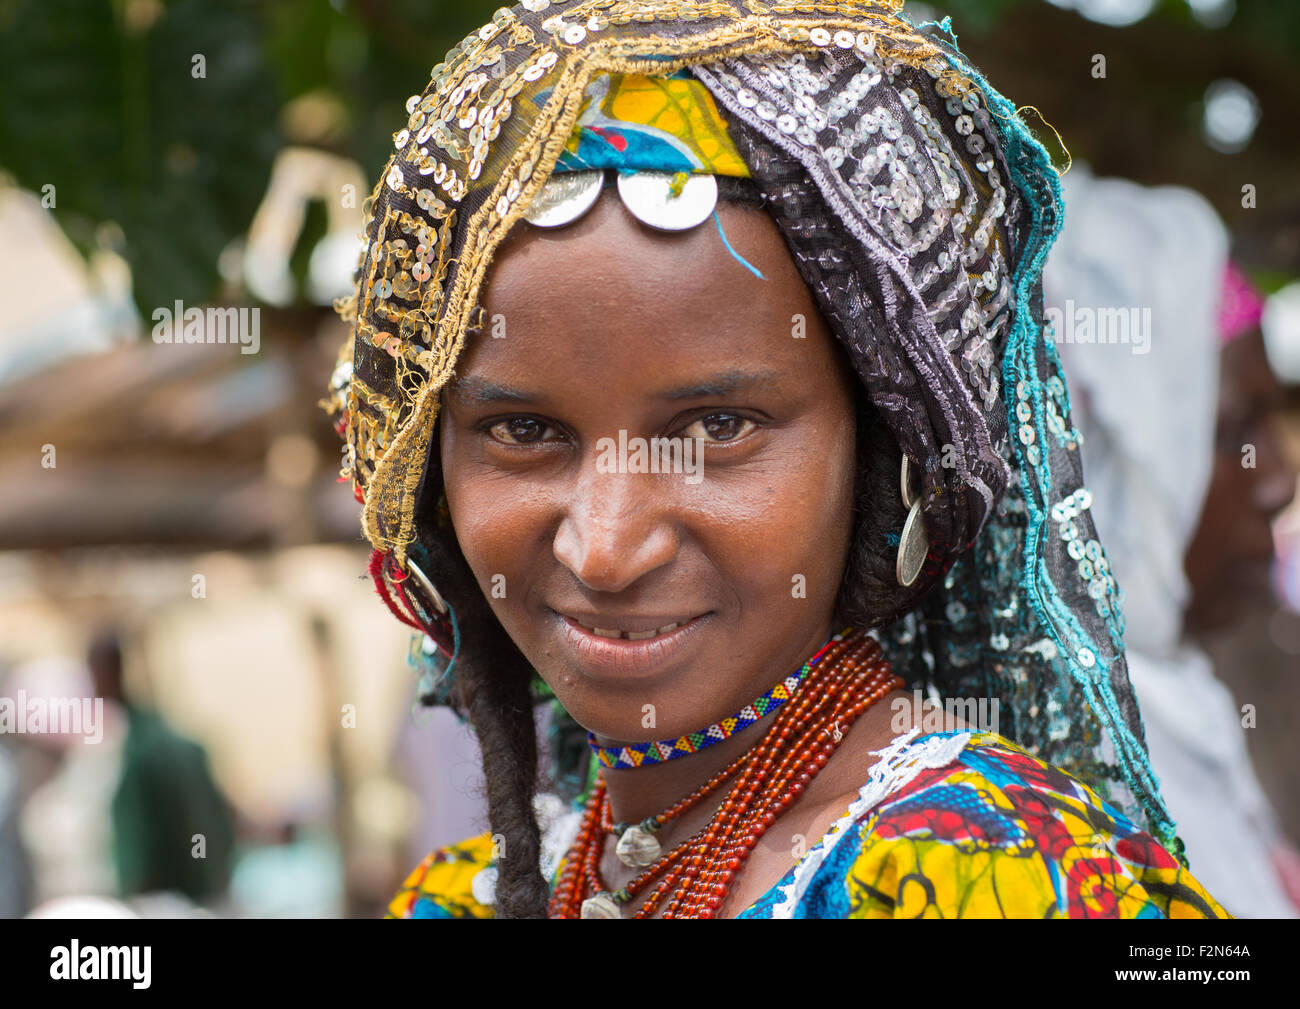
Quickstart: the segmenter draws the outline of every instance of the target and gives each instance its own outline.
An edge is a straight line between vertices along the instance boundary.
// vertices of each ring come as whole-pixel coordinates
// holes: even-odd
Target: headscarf
[[[912,26],[898,2],[813,4],[748,0],[592,0],[575,4],[528,0],[464,39],[407,105],[410,120],[370,202],[356,296],[339,309],[356,327],[332,383],[331,402],[346,440],[344,469],[364,503],[363,528],[375,551],[372,570],[400,613],[411,601],[416,512],[443,388],[468,335],[482,329],[481,286],[494,251],[556,168],[588,103],[587,87],[606,73],[669,77],[683,68],[708,88],[806,283],[900,447],[922,470],[921,501],[931,546],[917,587],[921,602],[880,632],[895,666],[940,697],[998,700],[1003,734],[1090,783],[1177,851],[1177,840],[1146,758],[1140,718],[1127,678],[1116,587],[1091,521],[1064,379],[1042,325],[1041,268],[1062,217],[1059,181],[1048,156],[1008,101],[989,86],[939,25]],[[440,652],[454,653],[455,621],[425,611]]]

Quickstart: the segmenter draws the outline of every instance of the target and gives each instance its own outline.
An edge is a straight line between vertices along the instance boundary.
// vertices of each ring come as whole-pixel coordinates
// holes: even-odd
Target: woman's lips
[[[599,635],[568,616],[557,614],[562,635],[580,665],[596,676],[636,677],[654,675],[681,658],[699,634],[707,613],[682,621],[666,633],[648,632],[654,636],[633,640],[627,637],[616,638]],[[667,620],[665,626],[675,623]]]

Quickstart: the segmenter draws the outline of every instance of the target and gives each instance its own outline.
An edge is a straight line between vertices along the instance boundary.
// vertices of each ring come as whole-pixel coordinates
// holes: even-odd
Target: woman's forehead
[[[690,392],[723,396],[767,390],[825,375],[832,367],[833,339],[777,228],[764,212],[720,203],[717,216],[732,247],[760,271],[761,279],[736,260],[712,222],[687,233],[662,234],[643,226],[608,194],[593,212],[569,229],[550,231],[523,225],[502,247],[490,271],[482,300],[485,312],[483,332],[468,344],[457,374],[477,378],[480,384],[462,383],[452,395],[464,402],[481,400],[482,381],[541,395],[564,396],[597,377],[611,394],[615,387],[646,397],[684,400]],[[549,376],[551,389],[543,388],[543,376]]]
[[[798,300],[813,304],[783,237],[767,212],[735,204],[719,203],[716,216],[694,229],[668,232],[649,228],[630,213],[611,190],[606,190],[589,214],[563,229],[541,229],[521,220],[500,247],[486,276],[481,298],[486,308],[524,308],[541,302],[548,311],[583,312],[623,303],[629,297],[704,311],[714,303],[751,299],[761,310]]]
[[[511,316],[531,324],[547,319],[571,325],[602,316],[627,317],[637,313],[640,323],[653,327],[655,320],[697,318],[715,328],[744,330],[755,325],[777,325],[789,331],[794,315],[815,312],[815,301],[801,277],[780,230],[765,212],[725,203],[719,204],[716,218],[686,232],[666,233],[649,228],[632,216],[608,190],[590,214],[574,224],[558,230],[542,229],[521,222],[499,249],[486,278],[481,300],[489,315],[502,315],[508,328]]]

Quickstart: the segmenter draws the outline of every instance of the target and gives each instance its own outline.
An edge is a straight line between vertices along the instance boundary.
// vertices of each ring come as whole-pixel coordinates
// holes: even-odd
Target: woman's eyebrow
[[[660,391],[658,397],[669,401],[709,397],[721,397],[778,382],[783,375],[780,371],[773,369],[735,370],[719,373],[699,382]],[[538,393],[512,388],[475,376],[465,376],[448,384],[444,390],[468,405],[487,405],[499,403],[525,403],[538,402],[547,397]]]
[[[508,387],[474,376],[467,376],[450,382],[444,390],[467,404],[480,405],[508,402],[518,403],[535,402],[541,398],[536,394]]]
[[[761,386],[774,384],[782,378],[782,372],[772,369],[761,369],[752,371],[734,370],[717,374],[701,382],[662,391],[658,394],[661,399],[676,400],[709,397],[720,397],[749,390]]]

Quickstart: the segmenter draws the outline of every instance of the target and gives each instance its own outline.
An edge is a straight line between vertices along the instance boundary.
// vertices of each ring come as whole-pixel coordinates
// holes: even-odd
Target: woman
[[[1064,385],[1041,329],[1040,266],[1060,222],[1059,183],[1041,147],[952,45],[901,18],[898,4],[805,5],[677,1],[574,4],[529,0],[468,37],[407,104],[411,119],[372,201],[356,299],[340,308],[357,326],[332,388],[381,596],[452,661],[433,692],[468,713],[482,743],[491,831],[428,857],[392,905],[395,916],[602,917],[1026,915],[1220,916],[1224,912],[1162,845],[1178,843],[1148,766],[1125,670],[1115,588],[1088,516]],[[589,734],[597,769],[579,816],[550,817],[544,839],[535,813],[534,675]],[[905,686],[998,718],[1003,736],[935,722]]]

